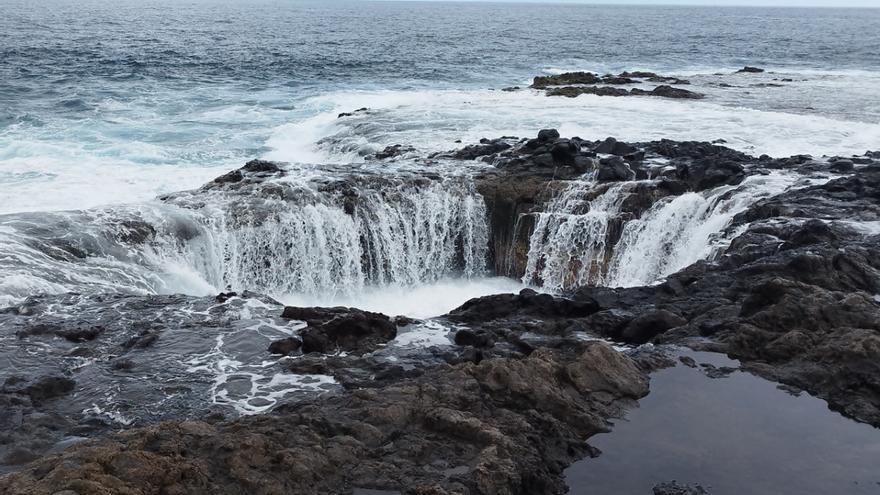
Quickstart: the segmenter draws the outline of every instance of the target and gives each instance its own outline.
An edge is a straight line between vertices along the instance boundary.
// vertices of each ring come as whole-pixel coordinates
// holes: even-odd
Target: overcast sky
[[[880,0],[499,0],[526,3],[573,3],[596,4],[631,4],[654,5],[701,5],[734,6],[742,5],[755,6],[824,7],[880,7]],[[500,1],[498,0],[458,0],[462,1]]]

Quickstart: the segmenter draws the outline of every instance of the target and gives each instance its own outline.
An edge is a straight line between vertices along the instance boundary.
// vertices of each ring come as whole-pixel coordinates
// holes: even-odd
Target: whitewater
[[[240,5],[201,1],[177,10],[177,19],[164,20],[162,0],[145,7],[124,1],[111,10],[99,1],[83,2],[77,16],[61,1],[39,13],[25,2],[11,1],[0,26],[5,44],[0,77],[0,304],[12,304],[34,294],[107,293],[212,295],[224,291],[253,290],[295,305],[341,304],[426,317],[445,313],[473,296],[528,287],[557,292],[588,285],[628,286],[653,283],[697,260],[712,258],[736,234],[725,230],[735,216],[759,199],[799,186],[791,176],[751,177],[742,184],[661,200],[641,217],[627,222],[618,241],[607,244],[608,226],[631,184],[617,186],[596,196],[595,181],[585,174],[537,214],[523,278],[499,278],[489,268],[487,210],[471,178],[490,164],[435,161],[427,171],[438,178],[430,184],[397,183],[388,190],[368,189],[355,215],[341,206],[340,192],[326,192],[326,181],[353,173],[393,177],[427,173],[423,158],[498,136],[532,137],[541,128],[555,128],[564,136],[644,142],[659,139],[714,141],[755,156],[850,155],[874,148],[880,140],[880,66],[872,40],[838,39],[841,25],[850,34],[871,23],[871,11],[775,11],[778,22],[792,26],[811,22],[810,39],[765,41],[765,26],[753,23],[753,9],[731,10],[723,17],[711,9],[639,9],[563,6],[552,12],[515,6],[487,17],[487,5],[466,5],[458,9],[387,2],[364,9],[355,2]],[[549,98],[528,86],[532,76],[584,69],[600,73],[635,69],[660,71],[690,80],[689,88],[707,95],[698,101],[642,97]],[[259,198],[255,201],[198,188],[255,157],[282,163],[287,175],[277,185],[296,199]],[[675,30],[684,12],[694,20],[694,40],[720,36],[724,50],[665,43],[662,33]],[[594,34],[618,42],[600,47],[564,35],[587,20]],[[368,157],[394,144],[407,148],[401,156],[379,162]],[[637,27],[625,38],[609,28],[611,19]],[[765,74],[736,73],[746,63],[762,63]],[[825,42],[828,52],[802,53],[799,46]],[[528,25],[541,21],[549,32],[538,36]],[[394,46],[383,44],[391,35],[407,38]],[[395,22],[408,22],[413,29],[398,33]],[[229,33],[230,22],[249,34]],[[742,58],[761,49],[758,60]],[[63,34],[51,28],[65,22]]]

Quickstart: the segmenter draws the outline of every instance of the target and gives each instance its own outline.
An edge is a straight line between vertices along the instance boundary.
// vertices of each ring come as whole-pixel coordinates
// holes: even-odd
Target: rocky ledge
[[[506,342],[528,332],[563,337],[583,332],[633,344],[672,343],[725,353],[744,362],[749,371],[826,399],[831,407],[854,419],[880,427],[880,215],[880,165],[871,152],[849,158],[814,159],[803,155],[783,159],[755,158],[709,143],[658,142],[630,145],[613,141],[597,142],[561,139],[549,131],[543,140],[527,141],[514,150],[488,155],[501,171],[510,166],[513,175],[544,166],[565,178],[578,162],[593,164],[597,176],[633,181],[651,167],[651,156],[661,155],[669,160],[651,175],[659,180],[637,183],[620,214],[637,215],[658,198],[725,184],[737,184],[747,176],[779,169],[809,177],[821,172],[816,184],[758,201],[734,218],[727,231],[738,232],[727,249],[711,260],[700,261],[670,276],[660,285],[629,288],[582,287],[559,299],[526,291],[518,295],[496,295],[470,301],[449,316],[478,329],[483,342]],[[511,187],[492,170],[482,182],[494,212],[530,212],[546,187],[519,182]],[[524,237],[510,233],[521,224],[497,225],[496,247],[501,239],[520,239],[495,249],[513,254],[498,265],[514,270],[521,269]],[[615,153],[606,158],[587,160],[600,151]],[[559,149],[575,150],[569,155],[554,152]]]
[[[564,493],[562,470],[574,460],[593,453],[585,441],[590,435],[607,430],[606,420],[648,392],[647,378],[637,362],[596,341],[559,349],[541,349],[524,357],[495,359],[434,368],[415,378],[390,382],[380,389],[362,389],[279,408],[269,415],[213,424],[199,421],[168,422],[128,431],[106,440],[81,444],[60,455],[39,460],[20,473],[0,479],[0,491],[22,495],[69,492],[83,494],[118,493],[345,493],[356,487],[401,489],[413,494],[480,493]]]
[[[230,313],[265,308],[269,315],[257,327],[277,329],[278,338],[247,351],[267,360],[281,356],[289,373],[333,376],[339,387],[288,401],[263,415],[233,418],[199,402],[185,417],[162,417],[111,435],[110,427],[69,424],[75,405],[70,379],[62,376],[7,381],[0,392],[2,405],[16,414],[3,416],[5,457],[20,470],[0,478],[0,492],[20,494],[349,493],[358,488],[393,490],[408,494],[565,494],[563,470],[575,460],[600,454],[585,443],[647,394],[651,372],[674,363],[663,352],[665,344],[724,353],[741,361],[745,370],[784,384],[789,391],[814,393],[847,417],[880,427],[880,172],[876,152],[850,157],[753,157],[713,143],[658,141],[646,143],[564,138],[549,128],[532,139],[494,138],[424,160],[481,160],[490,164],[473,179],[488,206],[493,261],[498,273],[520,276],[528,246],[529,217],[567,185],[591,175],[596,186],[584,194],[598,194],[618,184],[631,186],[619,212],[623,220],[636,218],[664,198],[735,187],[750,177],[780,171],[811,179],[808,184],[756,202],[734,217],[728,228],[732,241],[717,256],[685,267],[655,285],[628,288],[582,287],[551,296],[528,290],[473,299],[440,320],[455,329],[451,345],[424,348],[412,356],[390,359],[381,353],[402,328],[415,322],[348,308],[287,308],[255,295],[223,294],[209,301],[178,296],[38,297],[0,313],[0,321],[20,329],[14,338],[65,347],[65,354],[99,358],[96,368],[114,376],[145,367],[163,351],[157,342],[187,333],[201,339],[237,323],[253,339],[252,324]],[[276,195],[296,201],[296,195],[271,180],[286,173],[273,163],[253,162],[196,192],[165,201],[194,201],[202,194]],[[43,457],[10,451],[8,446],[53,436],[59,431],[96,437]],[[358,207],[357,185],[385,178],[328,181],[346,213]],[[89,303],[77,322],[48,316],[54,306]],[[657,485],[656,493],[700,493],[704,489],[674,484]],[[148,399],[160,392],[135,380]],[[164,357],[163,366],[179,366],[175,357]],[[303,322],[292,337],[289,321]],[[609,228],[607,236],[620,236],[620,228]]]

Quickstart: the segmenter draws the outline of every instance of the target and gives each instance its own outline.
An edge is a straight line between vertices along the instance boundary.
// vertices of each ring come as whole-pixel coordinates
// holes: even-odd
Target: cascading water
[[[545,290],[556,292],[587,285],[602,285],[616,287],[647,285],[659,282],[662,278],[699,260],[709,258],[720,251],[736,235],[723,233],[735,216],[760,199],[780,193],[796,182],[790,174],[751,175],[739,186],[724,186],[708,191],[687,193],[674,197],[663,198],[638,218],[630,219],[621,213],[621,206],[637,182],[620,183],[609,187],[587,180],[572,181],[560,195],[548,203],[544,212],[536,214],[538,218],[530,239],[528,260],[522,282],[542,285]],[[611,239],[610,225],[617,218],[623,225],[619,240]],[[598,192],[598,196],[590,201],[584,199]],[[599,187],[608,187],[603,193]]]
[[[778,174],[756,175],[746,178],[739,186],[724,186],[700,193],[692,192],[675,197],[662,199],[638,219],[626,223],[619,241],[615,247],[607,279],[607,286],[626,287],[651,284],[701,259],[710,258],[726,246],[734,236],[725,236],[724,231],[736,215],[744,211],[758,200],[780,193],[794,183],[793,176]]]
[[[234,212],[220,217],[207,219],[205,233],[198,241],[186,243],[183,256],[196,265],[214,287],[257,290],[278,297],[290,294],[322,295],[329,298],[351,296],[369,285],[411,285],[433,282],[452,275],[476,276],[484,273],[487,256],[488,230],[484,203],[468,183],[448,181],[422,187],[400,186],[393,190],[367,192],[362,195],[354,212],[348,214],[331,198],[320,198],[325,201],[294,208],[280,201],[262,206],[272,212],[269,217],[243,221]],[[234,221],[241,225],[229,226]]]
[[[251,290],[282,299],[289,295],[308,295],[324,303],[362,293],[372,286],[404,287],[435,282],[450,277],[477,277],[485,274],[488,248],[488,230],[485,205],[469,181],[458,177],[435,182],[413,184],[402,181],[396,186],[361,190],[355,207],[347,211],[337,194],[311,191],[303,201],[246,196],[244,200],[223,193],[197,192],[193,205],[155,202],[143,205],[41,215],[11,215],[0,219],[0,243],[5,253],[0,259],[2,303],[12,303],[34,293],[90,292],[210,294],[225,290]]]
[[[583,199],[594,190],[595,183],[591,178],[572,182],[565,191],[549,202],[544,212],[537,214],[538,218],[530,238],[527,264],[522,281],[527,284],[539,284],[547,290],[557,291],[585,285],[601,285],[604,279],[605,260],[608,255],[608,237],[610,224],[617,216],[628,189],[634,183],[622,183],[613,185],[591,201]]]

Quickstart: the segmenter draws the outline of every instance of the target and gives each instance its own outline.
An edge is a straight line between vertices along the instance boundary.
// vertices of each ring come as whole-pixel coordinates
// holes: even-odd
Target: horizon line
[[[687,1],[680,3],[646,3],[636,0],[619,2],[611,0],[607,1],[598,0],[553,0],[549,1],[533,0],[364,0],[372,2],[396,2],[401,3],[405,2],[424,3],[487,3],[506,4],[510,3],[540,5],[563,5],[600,6],[605,7],[609,6],[632,7],[700,7],[723,8],[741,8],[776,9],[780,8],[789,9],[858,9],[873,10],[880,9],[880,5],[833,5],[829,4],[821,5],[799,5],[773,4],[769,5],[765,2],[752,4],[748,3],[719,5],[708,3],[701,3],[697,1]]]

